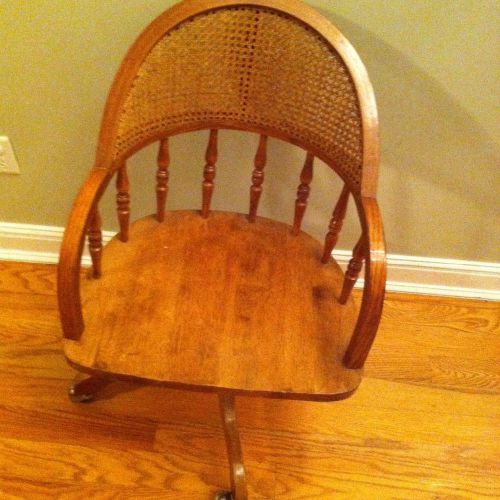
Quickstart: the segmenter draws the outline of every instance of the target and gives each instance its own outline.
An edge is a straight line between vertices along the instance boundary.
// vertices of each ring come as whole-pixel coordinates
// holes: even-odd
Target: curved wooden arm
[[[383,229],[380,213],[376,199],[363,197],[357,200],[358,209],[365,238],[366,257],[364,291],[359,316],[351,339],[344,358],[345,366],[352,369],[362,368],[365,362],[376,335],[381,316],[385,292],[386,272],[386,259]]]
[[[80,264],[87,224],[91,210],[105,188],[111,176],[107,170],[94,168],[90,173],[75,201],[65,230],[59,258],[57,281],[57,289],[59,310],[64,337],[75,340],[79,340],[84,328],[80,297]]]

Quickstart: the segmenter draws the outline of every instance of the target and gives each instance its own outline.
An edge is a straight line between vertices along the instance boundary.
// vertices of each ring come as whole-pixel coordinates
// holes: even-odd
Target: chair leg
[[[231,492],[221,492],[216,495],[216,500],[247,500],[248,498],[246,483],[246,475],[243,461],[240,441],[236,421],[234,396],[226,393],[220,393],[219,398],[220,410],[223,423],[231,475]]]
[[[75,379],[74,383],[71,385],[68,391],[68,395],[71,401],[76,403],[89,402],[95,399],[96,393],[112,381],[108,378],[100,377],[92,375],[82,378],[82,375],[78,375]]]

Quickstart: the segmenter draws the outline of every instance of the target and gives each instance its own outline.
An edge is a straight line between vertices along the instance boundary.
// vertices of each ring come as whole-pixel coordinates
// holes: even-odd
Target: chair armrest
[[[376,199],[363,197],[357,200],[358,209],[365,237],[366,259],[364,288],[361,307],[355,328],[344,358],[345,366],[352,369],[358,369],[363,367],[376,335],[381,317],[385,292],[386,274],[386,256],[382,220]]]
[[[57,290],[59,310],[64,337],[73,340],[78,340],[83,332],[84,326],[80,297],[80,265],[85,237],[86,228],[91,210],[105,188],[110,177],[109,172],[103,169],[93,168],[86,181],[82,187],[75,201],[65,230],[60,252],[57,277]]]

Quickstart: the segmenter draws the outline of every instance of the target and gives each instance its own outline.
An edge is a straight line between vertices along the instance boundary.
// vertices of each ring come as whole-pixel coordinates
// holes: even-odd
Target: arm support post
[[[107,184],[111,176],[108,170],[93,168],[76,199],[66,227],[61,247],[57,279],[58,303],[64,338],[78,340],[82,334],[84,326],[80,298],[80,264],[84,243],[86,230],[92,210]]]
[[[363,230],[366,240],[365,247],[366,257],[364,288],[360,312],[352,337],[344,357],[345,366],[352,369],[362,368],[375,338],[381,317],[385,292],[386,272],[386,261],[385,246],[382,222],[377,202],[375,198],[362,197],[356,200]]]

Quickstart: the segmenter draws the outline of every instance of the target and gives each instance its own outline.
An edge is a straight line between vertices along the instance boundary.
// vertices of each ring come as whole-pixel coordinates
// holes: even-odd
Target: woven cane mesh
[[[359,188],[361,179],[362,153],[361,117],[355,88],[346,66],[336,51],[318,34],[296,19],[281,13],[263,8],[244,6],[205,12],[185,21],[169,32],[154,46],[141,65],[125,101],[120,117],[115,156],[121,156],[151,138],[212,120],[232,122],[244,128],[249,125],[271,129],[301,143],[317,149],[354,188]]]

